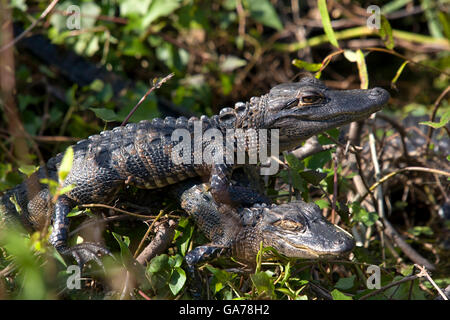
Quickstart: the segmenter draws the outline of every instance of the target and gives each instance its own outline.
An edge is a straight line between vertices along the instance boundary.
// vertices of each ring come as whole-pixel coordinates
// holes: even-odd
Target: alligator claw
[[[61,248],[57,250],[63,255],[66,256],[70,256],[74,258],[81,269],[85,266],[84,265],[91,261],[95,261],[103,270],[104,268],[103,262],[100,260],[100,256],[109,255],[113,257],[110,251],[102,246],[94,243],[82,243],[71,247]]]

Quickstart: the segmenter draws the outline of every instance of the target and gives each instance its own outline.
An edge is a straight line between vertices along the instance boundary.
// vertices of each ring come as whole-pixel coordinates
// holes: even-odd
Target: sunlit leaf
[[[395,76],[392,80],[391,82],[391,86],[394,88],[396,87],[396,83],[398,79],[403,71],[405,67],[409,62],[410,61],[404,61],[397,71]]]
[[[113,110],[104,108],[88,108],[91,110],[96,114],[96,116],[106,122],[116,121],[120,121],[119,117]]]
[[[419,122],[419,124],[426,125],[434,128],[435,129],[441,128],[447,125],[447,124],[450,120],[450,109],[443,114],[440,121],[438,122],[433,122],[429,121]]]
[[[319,71],[322,66],[322,64],[320,63],[311,63],[298,59],[294,59],[292,62],[293,65],[300,69],[303,69],[310,72],[315,72]]]
[[[266,26],[271,27],[279,31],[283,29],[283,25],[276,11],[269,0],[247,0],[248,8],[250,12],[250,16],[255,20]]]
[[[381,15],[381,27],[379,31],[382,38],[387,49],[393,49],[394,47],[394,40],[393,36],[392,29],[387,18],[383,15]]]
[[[334,289],[331,293],[333,300],[353,300],[352,297],[348,296],[336,289]]]
[[[66,178],[70,171],[71,170],[74,157],[74,151],[72,147],[68,147],[61,161],[60,166],[58,170],[58,174],[59,182],[62,183]]]
[[[173,295],[175,295],[179,293],[186,281],[186,276],[185,272],[182,268],[178,267],[176,267],[173,271],[169,281],[169,287]]]
[[[326,0],[318,0],[318,6],[322,21],[322,24],[326,35],[330,43],[337,48],[339,48],[339,44],[338,43],[333,29],[331,23],[328,11]]]

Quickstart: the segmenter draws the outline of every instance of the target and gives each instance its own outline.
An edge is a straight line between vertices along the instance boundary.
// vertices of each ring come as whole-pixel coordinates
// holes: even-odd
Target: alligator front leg
[[[210,184],[211,188],[210,191],[214,199],[217,203],[226,204],[233,206],[241,205],[248,206],[258,203],[265,203],[269,204],[271,203],[269,199],[255,190],[247,187],[239,186],[235,186],[231,184],[230,179],[232,171],[232,167],[225,164],[219,164],[214,166],[211,172]]]
[[[73,206],[69,198],[65,196],[60,196],[57,200],[54,213],[53,230],[49,241],[61,255],[73,257],[81,268],[88,262],[94,260],[97,264],[103,268],[103,264],[99,258],[98,254],[105,255],[111,255],[111,253],[105,248],[99,245],[92,243],[82,243],[71,247],[67,247],[69,220],[67,217]]]
[[[202,298],[202,287],[201,278],[197,269],[197,265],[203,262],[209,261],[224,255],[231,255],[231,249],[227,247],[211,244],[197,247],[187,253],[185,257],[185,262],[186,260],[188,274],[193,284],[189,290],[193,298],[197,300]]]

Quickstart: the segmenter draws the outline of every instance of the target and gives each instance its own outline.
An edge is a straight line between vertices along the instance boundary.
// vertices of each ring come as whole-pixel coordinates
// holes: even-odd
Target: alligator
[[[298,200],[279,205],[271,204],[256,204],[250,207],[233,207],[215,202],[206,184],[197,184],[183,189],[179,193],[181,206],[194,220],[196,225],[206,236],[212,242],[208,244],[196,247],[186,254],[185,259],[189,276],[195,283],[190,293],[196,298],[200,298],[199,279],[197,271],[197,265],[221,256],[232,256],[245,265],[250,269],[254,269],[257,255],[261,245],[265,247],[271,246],[277,253],[289,258],[318,259],[330,258],[346,254],[354,248],[354,238],[347,232],[338,226],[331,223],[325,218],[317,205],[313,203],[308,203]],[[273,256],[272,250],[263,255],[264,259]]]
[[[53,200],[47,185],[41,182],[44,177],[58,181],[58,172],[63,156],[63,152],[52,158],[21,184],[6,192],[0,203],[0,220],[18,220],[30,230],[41,230],[51,218],[53,229],[49,241],[61,254],[74,257],[79,264],[95,259],[98,253],[104,253],[105,249],[93,243],[83,243],[69,248],[67,242],[69,221],[67,215],[75,205],[93,203],[111,203],[119,191],[130,185],[146,189],[156,189],[195,177],[209,180],[211,193],[216,202],[234,205],[245,202],[249,204],[268,201],[265,197],[254,191],[233,186],[230,181],[231,172],[237,165],[233,162],[220,161],[210,163],[194,161],[211,145],[212,140],[190,145],[190,162],[175,162],[172,153],[181,142],[171,138],[176,129],[185,129],[195,140],[196,123],[201,122],[200,135],[210,129],[216,129],[225,136],[228,129],[276,129],[279,137],[279,152],[285,151],[297,146],[304,140],[323,131],[367,118],[371,114],[380,110],[389,98],[389,93],[380,87],[367,90],[331,90],[319,80],[312,77],[304,77],[299,82],[281,84],[274,87],[266,94],[259,97],[252,97],[247,103],[239,102],[232,108],[223,108],[217,116],[199,118],[167,117],[127,124],[85,139],[73,146],[74,156],[72,168],[61,186],[75,185],[73,189]],[[236,158],[237,148],[234,143],[232,152]],[[250,149],[246,149],[247,157],[251,156]],[[260,144],[260,148],[267,147]]]

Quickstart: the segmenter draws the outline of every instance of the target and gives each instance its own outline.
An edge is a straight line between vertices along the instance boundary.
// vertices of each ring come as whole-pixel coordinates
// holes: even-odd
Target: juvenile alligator
[[[50,239],[51,244],[63,255],[72,255],[80,265],[95,258],[98,251],[105,252],[102,248],[94,244],[84,243],[71,248],[67,247],[68,220],[67,215],[76,204],[107,203],[114,200],[116,192],[128,185],[146,189],[159,188],[185,180],[192,177],[200,177],[209,180],[213,197],[217,202],[236,204],[251,198],[250,203],[264,202],[265,198],[251,191],[232,186],[229,181],[230,172],[236,165],[228,162],[213,164],[202,162],[195,164],[195,158],[209,146],[209,141],[204,141],[200,145],[192,144],[190,163],[175,163],[172,159],[172,151],[179,142],[170,139],[175,129],[185,129],[193,137],[197,118],[168,118],[134,123],[95,135],[74,145],[74,159],[72,169],[62,185],[76,185],[71,191],[58,197],[53,204],[47,185],[40,182],[43,177],[57,180],[57,173],[63,154],[59,154],[49,160],[45,166],[41,168],[24,182],[6,193],[0,202],[0,211],[6,219],[17,218],[30,230],[39,230],[44,226],[49,217],[53,217],[53,229]],[[246,103],[237,103],[234,108],[223,108],[218,115],[210,117],[202,116],[200,120],[202,124],[201,132],[213,128],[226,135],[227,129],[279,129],[279,151],[288,150],[299,145],[302,140],[329,129],[366,118],[371,114],[381,109],[389,98],[388,92],[380,88],[365,90],[330,90],[320,81],[314,78],[304,78],[298,82],[278,85],[262,96],[252,98]],[[20,213],[16,211],[15,205],[10,198],[15,199],[20,209]]]
[[[344,230],[325,219],[317,205],[300,201],[295,201],[279,205],[258,204],[247,208],[242,207],[234,208],[227,205],[219,205],[214,201],[205,184],[198,184],[185,189],[179,196],[181,200],[181,206],[194,220],[197,226],[211,241],[208,245],[199,246],[188,252],[185,257],[188,272],[194,283],[191,292],[195,298],[200,298],[201,288],[200,280],[196,268],[199,263],[208,261],[221,256],[232,256],[251,268],[255,266],[257,253],[260,249],[260,242],[265,247],[270,246],[275,249],[278,253],[290,258],[300,258],[311,259],[335,257],[346,253],[353,249],[354,241],[351,235]],[[263,258],[272,256],[263,254]]]
[[[349,233],[325,219],[319,207],[313,203],[306,203],[302,201],[294,201],[280,205],[270,204],[256,204],[251,207],[241,207],[235,208],[225,204],[217,204],[214,200],[205,184],[192,186],[181,194],[181,206],[194,220],[198,228],[211,240],[210,244],[197,247],[190,251],[186,256],[187,265],[191,266],[209,259],[218,255],[231,255],[242,262],[251,265],[255,263],[255,259],[260,247],[260,241],[265,247],[270,246],[286,257],[311,259],[337,256],[352,250],[354,246],[354,240]]]

